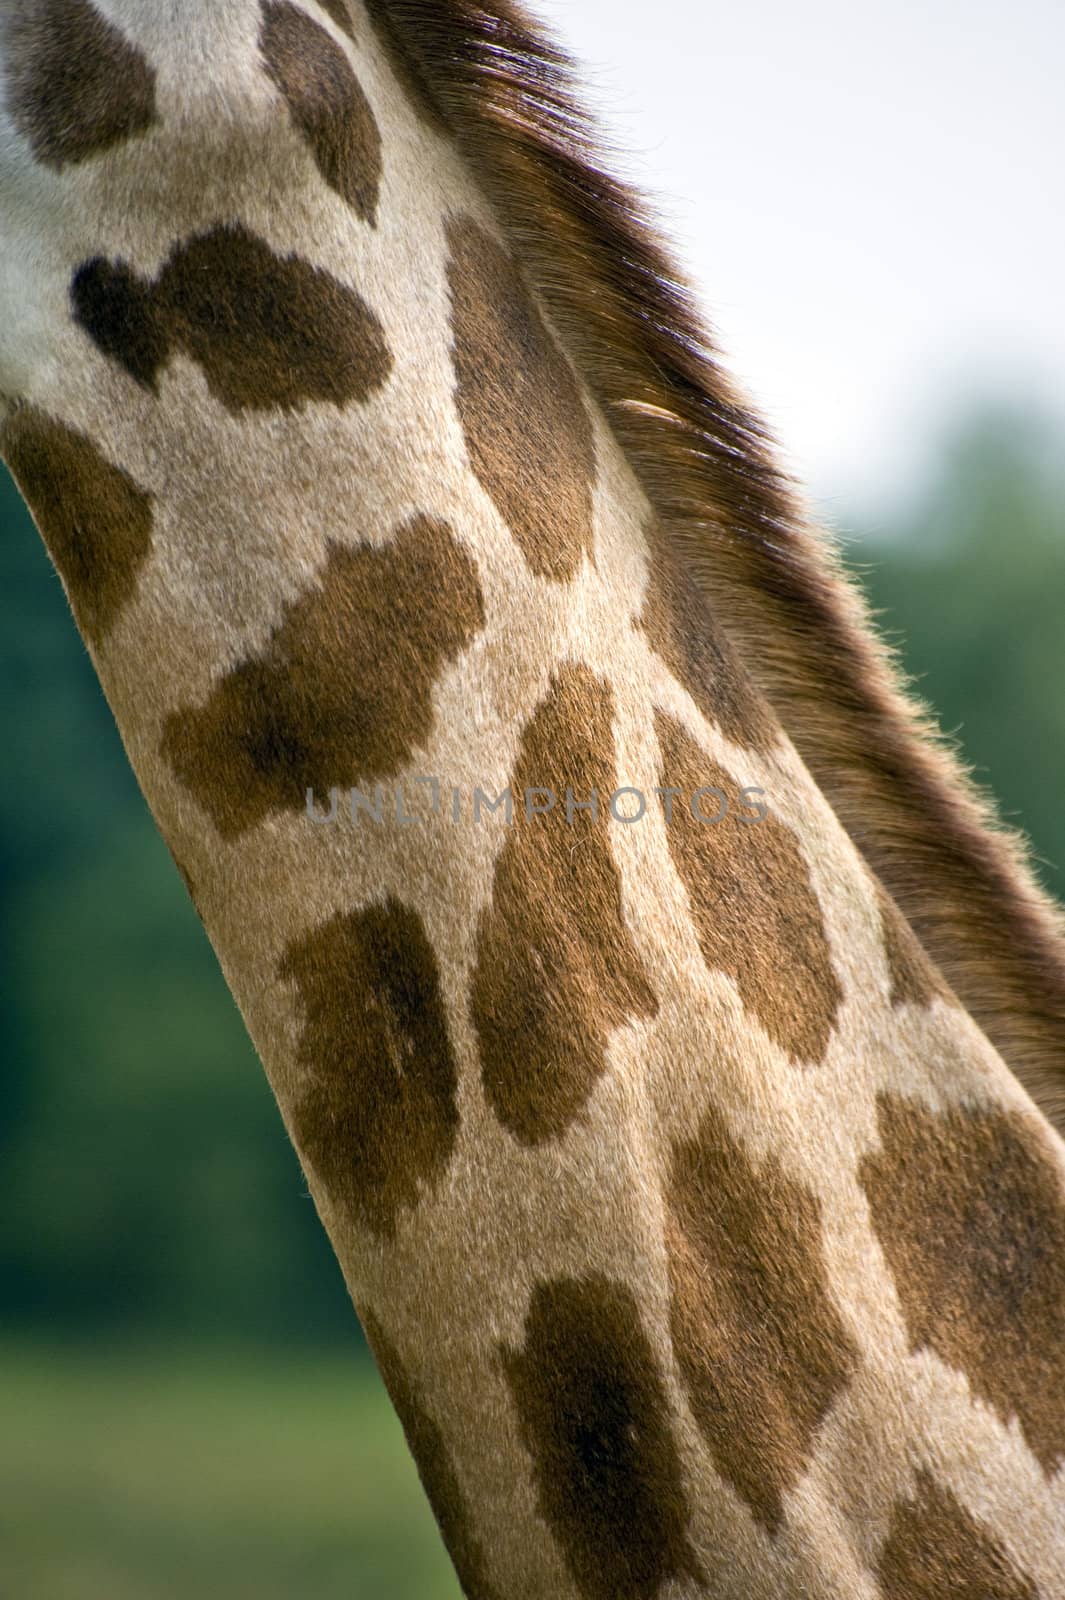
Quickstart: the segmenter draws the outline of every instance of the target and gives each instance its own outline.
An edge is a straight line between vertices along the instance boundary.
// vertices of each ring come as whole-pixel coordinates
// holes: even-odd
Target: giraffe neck
[[[745,668],[735,660],[466,160],[358,4],[187,0],[185,28],[138,0],[53,0],[21,7],[1,36],[0,271],[23,311],[0,331],[1,444],[57,565],[149,804],[179,864],[254,1038],[467,1593],[483,1597],[868,1596],[1065,1594],[1060,1462],[1065,1451],[1065,1153],[871,874]]]

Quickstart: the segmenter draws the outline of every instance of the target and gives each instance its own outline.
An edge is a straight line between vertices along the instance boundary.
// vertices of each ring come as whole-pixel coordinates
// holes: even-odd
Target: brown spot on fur
[[[902,916],[894,900],[877,884],[877,897],[884,950],[891,981],[891,1002],[893,1006],[908,1004],[926,1006],[935,998],[951,998],[949,990],[936,969],[932,965],[909,925]]]
[[[737,784],[707,756],[677,720],[661,712],[654,719],[662,755],[661,785],[683,791],[674,800],[667,835],[672,858],[689,894],[692,918],[707,967],[724,972],[733,979],[745,1007],[756,1016],[766,1032],[795,1059],[815,1063],[823,1059],[843,995],[832,965],[821,910],[796,838],[771,812],[761,821],[744,824],[731,812],[717,825],[694,820],[690,800],[704,785],[734,796]],[[712,795],[698,805],[710,817],[720,806]]]
[[[895,1281],[913,1350],[929,1349],[966,1376],[973,1394],[991,1405],[1004,1421],[1016,1416],[1032,1450],[1048,1473],[1065,1455],[1065,1195],[1059,1173],[1026,1119],[1015,1113],[961,1107],[937,1114],[920,1105],[884,1093],[877,1101],[882,1150],[864,1157],[860,1171],[876,1232]]]
[[[290,945],[278,969],[279,978],[296,983],[305,1016],[297,1059],[307,1075],[296,1091],[291,1118],[300,1152],[323,1182],[333,1204],[379,1235],[392,1235],[401,1208],[417,1205],[423,1189],[435,1183],[450,1161],[458,1124],[455,1096],[457,1078],[435,957],[418,914],[392,898],[385,903],[334,917]]]
[[[87,0],[43,0],[2,22],[7,112],[39,161],[55,170],[83,161],[145,132],[156,120],[155,73],[139,50]]]
[[[416,1387],[379,1321],[371,1312],[360,1313],[367,1340],[404,1431],[405,1437],[465,1596],[470,1600],[495,1600],[497,1592],[487,1580],[484,1550],[474,1531],[468,1504],[453,1468],[442,1431],[426,1410]]]
[[[160,371],[176,348],[202,367],[211,393],[231,411],[302,407],[307,402],[328,402],[340,407],[353,400],[364,401],[385,383],[393,366],[380,323],[358,294],[296,255],[280,257],[241,224],[220,225],[175,246],[154,283],[139,278],[125,262],[95,258],[80,267],[72,280],[71,295],[75,318],[105,355],[123,365],[138,382],[155,389]]]
[[[469,217],[454,217],[447,225],[456,399],[474,472],[513,534],[533,573],[558,580],[572,577],[593,543],[592,494],[596,471],[592,427],[571,368],[545,324],[512,258]]]
[[[429,735],[433,722],[432,691],[437,674],[463,650],[485,619],[475,566],[445,524],[420,515],[401,528],[390,543],[379,548],[331,546],[319,584],[291,604],[262,654],[245,661],[222,677],[203,706],[186,708],[167,718],[162,746],[165,757],[225,838],[235,838],[270,814],[303,810],[308,787],[323,795],[331,789],[394,776]]]
[[[1034,1584],[1017,1572],[1003,1549],[947,1489],[939,1486],[927,1471],[918,1474],[915,1496],[895,1505],[890,1530],[878,1562],[878,1572],[886,1600],[1039,1600]]]
[[[540,1511],[554,1535],[585,1600],[653,1600],[670,1580],[701,1580],[702,1575],[686,1534],[688,1514],[679,1459],[670,1429],[669,1406],[660,1370],[633,1294],[626,1286],[594,1276],[540,1283],[534,1291],[526,1321],[524,1349],[501,1352],[520,1423],[524,1442],[533,1462]]]
[[[644,529],[650,552],[648,584],[639,621],[652,647],[707,719],[735,744],[762,751],[770,749],[781,734],[765,701],[742,672],[693,577],[655,519]]]
[[[321,9],[326,12],[339,28],[354,40],[356,36],[346,0],[318,0]]]
[[[309,145],[323,178],[364,220],[375,223],[381,168],[381,138],[374,115],[346,56],[329,34],[289,0],[264,0],[260,44],[269,75],[288,104],[293,121]]]
[[[655,1014],[658,1005],[623,917],[619,877],[610,849],[607,805],[614,786],[612,698],[608,689],[584,666],[567,666],[555,673],[549,693],[526,728],[511,784],[516,816],[496,864],[491,907],[481,917],[470,1007],[480,1046],[485,1093],[501,1122],[523,1143],[531,1145],[562,1134],[581,1109],[606,1066],[605,1046],[613,1029]],[[526,788],[553,789],[559,803],[550,814],[526,819],[522,798]],[[598,790],[600,814],[574,813],[573,827],[565,819],[566,786],[579,801]]]
[[[720,1471],[771,1533],[783,1519],[783,1496],[805,1470],[817,1429],[855,1368],[857,1353],[830,1298],[822,1256],[820,1210],[815,1196],[786,1176],[772,1156],[756,1169],[717,1111],[707,1112],[695,1140],[674,1149],[669,1190],[666,1234],[671,1286],[671,1326],[676,1356],[687,1386],[692,1411]]]
[[[136,588],[137,576],[152,546],[152,498],[126,472],[108,462],[91,440],[30,405],[15,409],[0,431],[0,448],[29,507],[67,591],[79,627],[90,644],[100,645]]]
[[[163,309],[163,301],[153,284],[138,277],[125,262],[111,263],[101,257],[90,260],[77,269],[71,281],[71,302],[74,317],[105,356],[121,364],[142,385],[155,390],[159,371],[169,359],[172,340]]]

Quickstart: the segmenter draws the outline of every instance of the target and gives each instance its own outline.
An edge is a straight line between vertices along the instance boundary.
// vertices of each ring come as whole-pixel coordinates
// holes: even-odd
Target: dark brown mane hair
[[[1005,829],[905,684],[860,595],[825,536],[811,526],[775,458],[766,429],[723,373],[689,291],[640,194],[605,171],[596,130],[576,97],[572,64],[515,0],[366,0],[372,17],[451,131],[494,205],[516,253],[604,412],[664,527],[699,580],[709,605],[857,847],[896,901],[962,1002],[1049,1117],[1065,1127],[1065,934],[1059,910],[1037,883],[1021,839]]]

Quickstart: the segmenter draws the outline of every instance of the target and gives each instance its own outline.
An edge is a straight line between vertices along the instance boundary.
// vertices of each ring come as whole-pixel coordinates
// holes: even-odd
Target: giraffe
[[[906,695],[847,581],[781,475],[760,422],[723,375],[679,273],[634,196],[603,169],[562,54],[511,0],[4,0],[0,8],[0,283],[0,446],[50,550],[137,774],[254,1039],[465,1592],[476,1600],[680,1600],[680,1596],[1029,1599],[1065,1597],[1065,1146],[1062,1142],[1065,943],[1017,845],[1001,832]]]

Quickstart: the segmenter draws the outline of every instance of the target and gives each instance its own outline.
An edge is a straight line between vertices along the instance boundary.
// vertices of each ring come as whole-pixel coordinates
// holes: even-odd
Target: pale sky
[[[593,99],[629,158],[626,169],[663,202],[670,229],[736,371],[772,422],[792,464],[830,515],[890,500],[919,476],[936,423],[967,395],[997,390],[1045,400],[1065,417],[1065,3],[1055,0],[673,0],[533,0],[554,31],[591,69]]]

